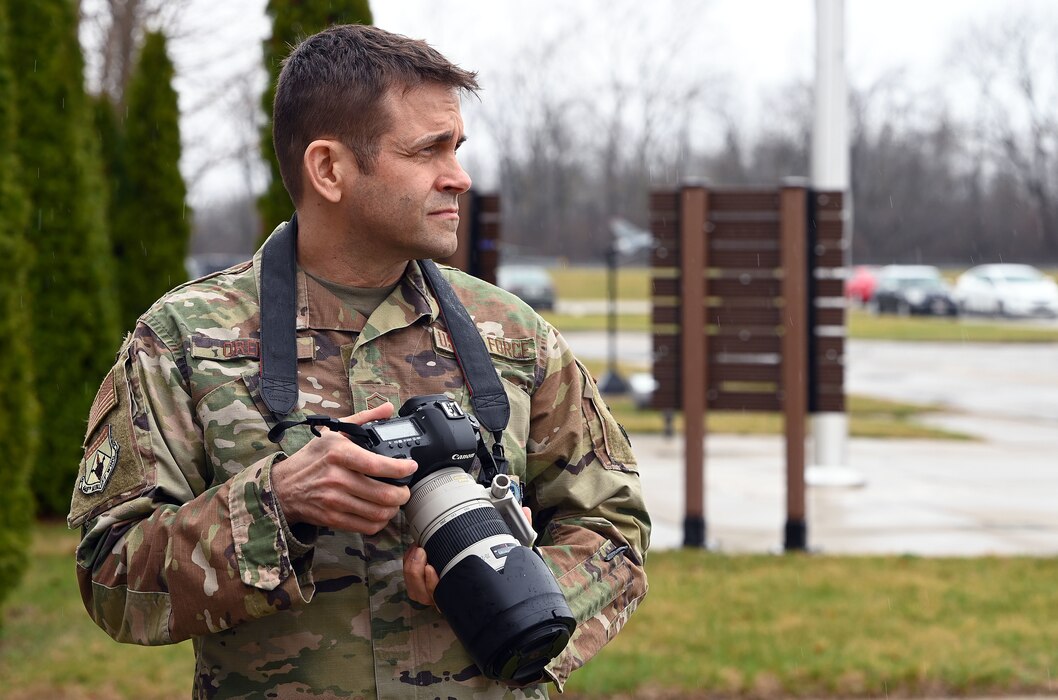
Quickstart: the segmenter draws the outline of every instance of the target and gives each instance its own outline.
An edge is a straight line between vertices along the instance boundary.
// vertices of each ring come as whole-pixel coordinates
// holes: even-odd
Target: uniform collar
[[[298,330],[337,330],[361,333],[360,342],[367,342],[392,330],[410,325],[421,318],[427,317],[431,323],[439,316],[439,304],[429,288],[418,262],[411,260],[395,288],[368,319],[353,309],[347,307],[325,287],[307,275],[299,265],[297,269],[296,286],[296,326]],[[256,286],[260,300],[262,245],[252,258]],[[271,235],[286,225],[282,223]]]

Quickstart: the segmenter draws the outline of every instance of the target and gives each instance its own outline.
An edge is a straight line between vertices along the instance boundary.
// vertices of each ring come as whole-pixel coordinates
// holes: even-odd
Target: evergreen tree
[[[4,457],[0,462],[0,481],[4,486],[3,505],[0,509],[0,605],[16,584],[25,566],[32,510],[29,478],[38,440],[39,413],[34,389],[32,357],[26,332],[31,322],[27,276],[29,259],[25,233],[28,209],[19,178],[23,177],[15,150],[16,137],[15,82],[9,52],[11,28],[8,19],[9,0],[0,0],[0,220],[4,225],[0,229],[0,452]]]
[[[172,86],[174,68],[166,52],[166,39],[161,33],[148,33],[126,92],[127,115],[120,140],[102,106],[99,118],[105,151],[121,153],[109,157],[111,174],[112,244],[117,265],[122,327],[126,332],[133,328],[138,317],[160,296],[187,278],[184,263],[190,236],[190,216],[186,206],[186,186],[178,167],[181,151],[177,95]]]
[[[12,1],[8,8],[11,27],[17,27],[8,43],[18,85],[16,107],[19,118],[17,145],[29,207],[27,235],[34,261],[29,273],[33,314],[30,336],[37,371],[35,389],[42,405],[41,454],[33,469],[32,486],[42,514],[66,514],[82,451],[85,420],[97,388],[112,362],[119,340],[109,235],[105,222],[106,192],[101,173],[99,145],[83,83],[83,59],[78,39],[77,7],[71,0]]]
[[[272,36],[264,42],[264,59],[270,80],[263,97],[263,105],[266,116],[261,138],[263,157],[269,165],[271,177],[268,188],[259,200],[258,207],[264,229],[262,239],[279,223],[290,218],[295,209],[283,185],[273,146],[271,117],[276,83],[283,61],[292,47],[305,38],[334,24],[372,24],[372,17],[368,0],[334,0],[324,3],[310,3],[299,0],[268,0],[267,11],[273,22]]]
[[[91,97],[94,111],[95,127],[100,142],[103,177],[108,189],[107,227],[111,234],[111,242],[116,258],[120,258],[115,230],[117,225],[116,216],[120,203],[127,200],[127,176],[124,163],[125,141],[115,108],[109,97],[106,93]]]

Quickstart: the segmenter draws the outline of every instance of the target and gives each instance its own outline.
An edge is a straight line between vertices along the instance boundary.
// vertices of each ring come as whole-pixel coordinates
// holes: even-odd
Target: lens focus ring
[[[473,509],[461,514],[445,524],[423,544],[428,560],[440,574],[452,559],[469,547],[480,541],[492,536],[503,535],[513,536],[497,510],[492,505]]]

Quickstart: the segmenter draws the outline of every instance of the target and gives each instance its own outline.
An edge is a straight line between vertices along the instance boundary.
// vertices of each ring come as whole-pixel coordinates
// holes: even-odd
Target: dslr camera
[[[415,537],[440,577],[434,596],[436,604],[485,676],[518,685],[540,680],[544,666],[564,649],[575,627],[575,619],[552,573],[533,546],[536,535],[521,509],[520,487],[506,474],[498,473],[491,455],[485,446],[476,420],[445,395],[422,395],[407,400],[394,418],[357,425],[314,414],[303,421],[279,423],[268,435],[275,442],[286,428],[305,423],[318,436],[320,426],[341,432],[365,449],[390,457],[414,459],[420,467],[410,477],[380,480],[410,486],[411,498],[403,507]],[[481,467],[476,478],[471,474],[476,456]]]

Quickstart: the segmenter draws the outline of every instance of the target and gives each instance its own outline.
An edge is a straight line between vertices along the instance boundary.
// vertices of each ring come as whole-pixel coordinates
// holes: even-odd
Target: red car
[[[851,274],[845,281],[845,294],[847,298],[862,305],[870,301],[874,293],[880,267],[868,265],[859,265],[854,267]]]

